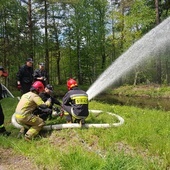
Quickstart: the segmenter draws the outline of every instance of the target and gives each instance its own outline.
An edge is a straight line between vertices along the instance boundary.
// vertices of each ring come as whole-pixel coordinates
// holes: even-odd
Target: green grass
[[[108,90],[107,93],[109,93],[113,95],[117,95],[130,96],[148,97],[159,98],[170,98],[170,86],[166,86],[152,85],[140,85],[136,86],[124,85],[126,86],[121,86],[118,88],[116,88],[112,90]]]
[[[11,136],[5,137],[0,136],[0,148],[10,148],[17,154],[19,154],[29,158],[38,169],[58,170],[56,169],[69,170],[126,170],[161,170],[170,168],[170,112],[167,112],[159,110],[141,109],[136,107],[112,105],[105,104],[94,101],[90,101],[90,109],[103,110],[104,112],[98,115],[90,114],[87,120],[87,123],[110,123],[118,121],[113,117],[109,116],[106,111],[115,113],[123,117],[125,122],[121,127],[104,128],[74,129],[69,129],[55,130],[51,133],[46,134],[46,137],[38,137],[30,143],[25,142],[23,139],[16,139],[19,130],[15,128],[11,124],[11,117],[15,110],[18,100],[15,98],[6,98],[1,101],[5,115],[5,122],[6,128],[12,132]],[[58,118],[55,123],[62,123],[66,120]]]

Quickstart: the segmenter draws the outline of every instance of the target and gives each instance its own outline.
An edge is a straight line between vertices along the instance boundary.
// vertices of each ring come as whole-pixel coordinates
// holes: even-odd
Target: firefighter
[[[0,134],[6,136],[8,136],[12,133],[5,130],[7,129],[4,127],[4,115],[3,110],[0,102]],[[7,77],[8,75],[8,73],[4,71],[4,69],[1,65],[0,67],[0,77]],[[0,82],[0,101],[2,98],[2,87]]]
[[[26,61],[26,63],[21,67],[17,73],[17,86],[18,90],[21,90],[21,93],[24,94],[30,91],[31,86],[33,82],[33,62],[32,58],[28,58]]]
[[[50,97],[51,99],[51,106],[48,108],[52,109],[54,104],[56,104],[60,106],[61,106],[61,102],[58,100],[57,99],[56,94],[55,96],[54,91],[52,85],[48,84],[47,84],[44,91],[39,94],[39,95],[44,102],[46,102]],[[48,116],[50,119],[51,115],[49,114],[43,113],[43,110],[42,109],[38,109],[37,111],[38,113],[36,114],[39,114],[39,118],[40,116],[43,120],[47,120]]]
[[[62,100],[63,105],[62,106],[65,112],[68,112],[66,113],[65,114],[67,123],[72,123],[74,118],[74,122],[77,122],[81,124],[81,125],[85,124],[85,120],[88,116],[89,115],[88,106],[88,97],[87,93],[79,88],[77,83],[75,79],[70,78],[67,82],[67,85],[68,91],[65,95]]]
[[[39,63],[39,69],[36,69],[33,74],[34,80],[35,81],[41,81],[44,85],[45,87],[47,85],[48,81],[48,75],[45,69],[45,63],[41,63],[43,62]]]
[[[44,86],[41,81],[37,81],[35,82],[34,82],[30,90],[30,92],[23,94],[16,108],[15,113],[15,117],[17,122],[24,127],[28,128],[28,130],[25,134],[25,139],[26,141],[30,141],[33,137],[37,135],[45,124],[45,122],[39,117],[33,114],[34,110],[38,107],[42,108],[47,110],[48,108],[51,104],[51,100],[50,98],[45,102],[40,98],[39,93],[43,91],[44,91]],[[24,132],[24,128],[21,128],[20,134]],[[49,109],[49,112],[51,112],[51,109]]]

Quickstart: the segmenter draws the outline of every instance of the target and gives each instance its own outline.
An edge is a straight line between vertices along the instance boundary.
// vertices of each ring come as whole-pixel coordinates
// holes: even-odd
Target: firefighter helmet
[[[44,86],[42,82],[40,81],[35,81],[32,86],[35,90],[39,93],[43,91],[44,91]]]
[[[53,89],[52,85],[48,84],[47,83],[46,88],[49,89],[52,93]]]
[[[77,80],[75,80],[71,78],[71,80],[70,78],[67,82],[67,86],[68,90],[69,90],[74,87],[79,85],[77,83],[76,81]]]

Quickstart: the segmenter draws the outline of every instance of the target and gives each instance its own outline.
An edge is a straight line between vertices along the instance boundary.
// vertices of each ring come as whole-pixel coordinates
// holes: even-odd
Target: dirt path
[[[37,170],[39,169],[35,166],[34,165],[32,161],[26,157],[25,157],[21,155],[17,155],[10,149],[8,149],[0,148],[0,170],[29,170],[27,169],[32,170]]]

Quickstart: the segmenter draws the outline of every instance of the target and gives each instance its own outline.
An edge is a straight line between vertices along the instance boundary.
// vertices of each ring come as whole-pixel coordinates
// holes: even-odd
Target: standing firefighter
[[[24,94],[30,91],[31,86],[33,82],[33,62],[32,58],[28,58],[26,61],[26,63],[21,67],[17,73],[17,86],[20,91],[21,89],[22,94]]]
[[[41,118],[33,114],[34,110],[38,107],[42,108],[47,110],[48,108],[51,104],[51,99],[50,99],[45,102],[43,102],[39,95],[40,92],[44,91],[44,86],[41,81],[38,81],[34,82],[30,90],[30,92],[23,94],[16,108],[15,113],[15,117],[17,122],[24,127],[28,128],[28,130],[25,135],[25,140],[30,141],[33,137],[37,135],[44,125],[46,123]],[[21,129],[20,133],[24,133],[24,129]],[[51,111],[51,109],[48,110]]]
[[[45,63],[39,63],[39,69],[37,69],[35,70],[33,75],[34,79],[34,81],[41,81],[44,85],[45,87],[47,85],[48,79],[48,75],[45,69]]]
[[[65,113],[66,117],[67,124],[68,123],[72,123],[74,117],[75,121],[73,122],[77,122],[81,124],[81,125],[85,124],[85,120],[88,116],[89,115],[88,106],[88,97],[87,93],[79,88],[77,83],[74,79],[70,79],[67,81],[67,85],[68,91],[63,98],[63,108],[68,114]]]
[[[10,134],[10,132],[6,131],[5,127],[4,126],[4,115],[3,110],[0,102],[0,134],[7,136],[11,135]],[[1,65],[0,67],[0,77],[7,77],[8,75],[8,73],[4,71],[4,69]],[[0,82],[0,101],[2,98],[2,87]]]

